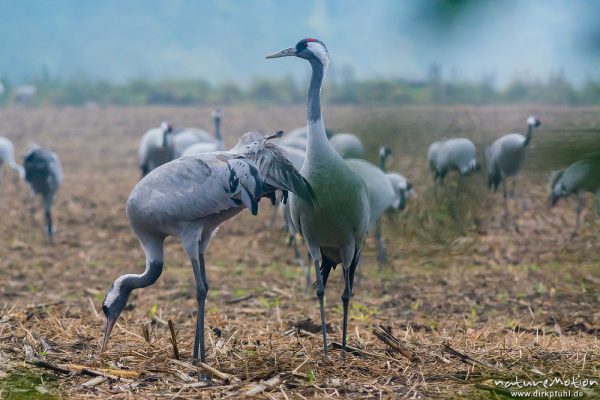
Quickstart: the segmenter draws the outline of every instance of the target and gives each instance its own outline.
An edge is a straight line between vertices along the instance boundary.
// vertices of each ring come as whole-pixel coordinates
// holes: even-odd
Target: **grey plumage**
[[[198,309],[193,359],[195,365],[200,349],[201,361],[205,363],[204,330],[204,304],[208,289],[204,259],[204,254],[214,231],[222,222],[233,217],[246,207],[255,215],[258,210],[258,202],[261,197],[271,197],[277,189],[294,192],[310,204],[314,202],[314,194],[308,183],[282,154],[278,147],[267,141],[276,136],[264,137],[257,133],[246,133],[234,148],[228,151],[195,154],[177,159],[161,166],[152,171],[135,186],[128,199],[126,209],[128,220],[138,238],[146,256],[146,271],[139,275],[123,275],[116,280],[109,290],[103,304],[103,308],[106,318],[104,349],[107,344],[111,331],[132,290],[152,285],[161,274],[163,263],[163,244],[166,236],[178,236],[192,264],[196,281]]]
[[[203,140],[199,142],[192,143],[191,145],[184,147],[182,152],[178,156],[186,156],[198,153],[205,153],[223,150],[223,142],[221,130],[222,113],[219,109],[215,109],[212,114],[214,122],[215,137],[208,140]]]
[[[350,133],[338,133],[333,135],[329,140],[331,147],[339,154],[346,159],[354,158],[355,159],[364,158],[365,152],[364,147],[361,140],[355,135]]]
[[[25,171],[25,178],[32,190],[34,196],[39,195],[42,197],[48,238],[52,239],[55,230],[54,229],[51,210],[55,196],[63,180],[63,173],[60,161],[57,155],[51,151],[38,146],[25,156],[23,164]],[[32,219],[35,212],[35,206],[31,207]]]
[[[540,120],[530,115],[527,120],[528,129],[526,136],[518,133],[513,133],[507,134],[497,139],[491,146],[486,149],[486,155],[488,171],[488,186],[495,192],[501,183],[503,188],[505,214],[505,218],[508,218],[508,206],[507,202],[508,194],[506,187],[506,182],[507,178],[512,177],[512,192],[513,196],[516,183],[515,179],[522,166],[525,159],[526,150],[533,136],[533,130],[541,125]]]
[[[20,165],[16,163],[14,155],[14,147],[12,143],[9,139],[0,136],[0,168],[4,165],[6,165],[18,173],[21,178],[24,178],[25,174],[24,168]]]
[[[405,209],[409,196],[415,195],[411,185],[404,176],[394,172],[387,172],[387,161],[391,156],[391,149],[386,146],[381,146],[379,150],[379,168],[382,172],[387,180],[394,194],[385,211],[389,216],[400,210]],[[377,248],[377,258],[380,269],[387,261],[387,256],[381,224],[381,219],[379,215],[375,223],[375,236]],[[382,184],[377,184],[376,187],[382,187],[387,186]],[[375,190],[387,192],[387,189],[375,189]]]
[[[580,217],[584,204],[584,199],[585,192],[590,192],[600,196],[600,154],[595,154],[583,158],[577,161],[564,170],[552,173],[551,178],[551,193],[549,199],[551,207],[554,207],[560,199],[568,197],[572,194],[576,194],[578,198],[578,206],[576,212],[576,222],[574,234],[578,231],[580,224]],[[597,210],[600,215],[600,209]]]
[[[479,166],[477,161],[476,148],[471,140],[464,138],[452,138],[435,142],[431,144],[428,150],[428,164],[433,177],[434,183],[438,182],[443,183],[446,176],[450,171],[457,171],[459,175],[459,186],[462,182],[462,178],[477,170]]]
[[[159,128],[154,128],[147,131],[143,136],[140,142],[138,153],[142,178],[154,169],[174,159],[181,157],[188,148],[196,144],[210,144],[206,150],[211,151],[222,150],[222,140],[215,140],[205,130],[194,128],[174,129],[170,123],[163,121]],[[220,127],[220,113],[215,118],[215,126]],[[217,132],[220,138],[220,129],[217,127]]]
[[[307,115],[308,119],[307,148],[306,159],[301,171],[314,190],[318,202],[315,206],[294,195],[290,195],[290,211],[295,228],[304,238],[308,246],[311,257],[315,260],[316,292],[319,302],[324,352],[327,355],[327,338],[324,308],[324,291],[330,272],[338,264],[342,262],[345,286],[342,296],[343,305],[342,346],[346,351],[348,313],[355,272],[357,267],[369,224],[369,201],[365,183],[344,161],[329,143],[321,114],[320,93],[322,83],[329,61],[328,51],[324,44],[317,39],[302,39],[293,47],[268,56],[270,58],[293,56],[305,59],[310,63],[312,70],[308,93]]]

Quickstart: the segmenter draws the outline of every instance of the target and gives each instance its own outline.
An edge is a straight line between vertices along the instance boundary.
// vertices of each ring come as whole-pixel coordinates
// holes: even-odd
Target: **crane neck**
[[[129,291],[136,289],[143,288],[151,285],[155,283],[162,273],[163,265],[163,261],[147,261],[145,271],[141,274],[129,274],[125,275],[121,278],[122,282],[123,288]]]
[[[383,172],[387,172],[386,169],[386,158],[387,158],[385,154],[380,154],[379,159],[380,164],[380,168]]]
[[[322,84],[327,66],[323,64],[320,60],[314,59],[309,59],[312,68],[312,72],[308,92],[308,121],[313,123],[321,119],[321,112],[320,95]]]
[[[221,131],[221,118],[214,118],[215,128],[215,136],[217,143],[217,149],[222,151],[223,147],[223,141]]]
[[[523,146],[526,147],[528,146],[532,138],[533,134],[533,127],[532,125],[528,125],[528,128],[525,140]]]
[[[312,68],[312,72],[308,91],[307,112],[308,125],[307,150],[305,164],[314,165],[325,162],[337,156],[337,154],[330,145],[327,137],[321,112],[320,96],[321,88],[326,70],[328,64],[323,64],[319,59],[315,58],[309,60]]]
[[[166,148],[168,145],[168,139],[169,131],[167,130],[163,130],[163,139],[162,144],[163,142],[163,148]]]

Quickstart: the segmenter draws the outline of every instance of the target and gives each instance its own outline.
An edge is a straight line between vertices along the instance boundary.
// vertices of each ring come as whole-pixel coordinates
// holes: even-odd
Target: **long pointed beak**
[[[290,56],[294,56],[296,55],[296,51],[294,47],[293,47],[274,53],[267,56],[266,57],[267,59],[274,58],[285,57]]]
[[[102,353],[106,351],[111,333],[116,321],[117,320],[107,320],[106,323],[104,333],[104,337],[101,352]]]

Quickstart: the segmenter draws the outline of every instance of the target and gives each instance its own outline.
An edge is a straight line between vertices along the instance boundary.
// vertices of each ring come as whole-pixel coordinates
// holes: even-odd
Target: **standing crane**
[[[34,220],[36,210],[35,203],[35,195],[41,195],[43,203],[48,239],[52,241],[55,231],[51,211],[55,196],[63,180],[63,173],[60,161],[57,155],[50,150],[39,147],[35,147],[24,158],[25,179],[30,185],[34,197],[31,209],[30,209],[32,221]]]
[[[328,141],[321,113],[320,94],[322,84],[329,61],[328,51],[323,42],[312,38],[299,40],[295,46],[267,56],[267,58],[275,58],[293,56],[305,59],[310,63],[312,71],[309,85],[307,111],[308,126],[306,159],[300,172],[307,180],[316,194],[317,202],[312,204],[294,194],[290,194],[290,208],[292,220],[297,231],[304,237],[315,265],[316,283],[316,294],[319,301],[324,354],[327,355],[327,338],[324,308],[324,296],[325,288],[331,269],[342,262],[345,287],[342,297],[343,310],[342,347],[346,351],[348,308],[352,292],[354,277],[369,224],[369,199],[365,183],[344,161],[332,147]]]
[[[534,116],[530,116],[527,120],[528,127],[526,137],[518,133],[512,133],[504,135],[496,140],[491,146],[486,149],[486,155],[488,167],[488,185],[490,189],[496,191],[501,182],[502,184],[504,198],[505,218],[507,220],[509,215],[508,206],[508,193],[506,189],[506,182],[507,178],[512,177],[512,185],[511,196],[514,196],[516,181],[516,175],[520,170],[525,159],[526,150],[533,136],[533,130],[541,125],[541,121]]]
[[[272,197],[276,189],[292,191],[309,204],[313,205],[314,195],[308,183],[282,154],[278,147],[267,141],[280,135],[264,137],[257,133],[251,132],[244,135],[235,147],[226,152],[201,153],[179,158],[154,170],[136,184],[127,201],[126,211],[129,222],[140,242],[146,257],[146,268],[143,274],[127,274],[116,279],[108,291],[102,306],[106,320],[102,352],[106,349],[111,332],[128,299],[131,291],[154,284],[161,274],[163,266],[163,247],[166,236],[177,236],[181,241],[185,251],[191,262],[196,284],[197,306],[197,316],[193,355],[193,364],[197,365],[199,350],[201,363],[206,361],[204,334],[204,320],[205,302],[208,290],[204,255],[212,235],[221,223],[233,217],[247,207],[254,216],[258,211],[258,202],[261,197]]]
[[[295,128],[285,135],[278,143],[278,145],[288,148],[295,148],[306,152],[307,136],[307,130],[306,126],[303,127]]]
[[[387,161],[391,156],[391,149],[387,146],[381,146],[379,150],[379,161],[381,170],[385,172],[393,187],[396,194],[397,204],[389,211],[398,210],[403,210],[407,207],[408,198],[417,196],[416,192],[413,188],[412,183],[407,180],[407,178],[400,174],[395,172],[387,172]]]
[[[207,141],[203,141],[195,143],[183,149],[179,156],[186,156],[198,153],[205,153],[223,150],[223,141],[221,131],[222,112],[218,109],[215,109],[212,114],[214,120],[215,130],[215,138]]]
[[[549,200],[553,208],[561,198],[566,198],[572,194],[576,194],[578,199],[578,205],[576,211],[576,220],[575,229],[572,235],[576,235],[580,226],[580,218],[585,202],[585,192],[590,192],[596,194],[596,201],[597,211],[600,215],[600,210],[598,202],[600,195],[600,154],[596,154],[582,158],[577,161],[564,170],[555,172],[551,176],[551,192]]]
[[[14,155],[14,147],[12,143],[9,139],[0,136],[0,168],[4,165],[6,165],[18,173],[21,178],[24,178],[25,174],[24,168],[20,165],[16,163]]]
[[[471,140],[464,138],[453,138],[435,142],[430,145],[428,152],[428,161],[430,170],[433,176],[434,186],[438,181],[442,185],[448,172],[454,170],[458,172],[459,179],[457,189],[457,196],[461,189],[463,182],[463,177],[467,176],[480,168],[477,161],[476,148]]]
[[[364,158],[365,152],[364,147],[361,140],[355,135],[350,133],[338,133],[334,135],[329,139],[331,147],[345,159],[351,158],[356,159]]]
[[[379,150],[379,166],[389,181],[394,193],[393,203],[387,208],[386,212],[390,214],[400,210],[404,210],[406,207],[409,196],[416,196],[411,183],[406,178],[400,174],[392,172],[387,172],[386,164],[389,157],[391,157],[391,149],[387,146],[381,146]],[[387,254],[382,232],[380,219],[377,219],[375,226],[375,235],[377,246],[377,258],[380,269],[387,261]]]
[[[139,164],[143,177],[157,167],[174,159],[181,157],[185,150],[195,144],[200,143],[209,143],[213,144],[212,151],[216,151],[216,148],[222,149],[222,140],[220,136],[220,124],[221,114],[217,110],[214,114],[216,131],[218,136],[216,141],[206,131],[196,128],[187,128],[175,130],[171,124],[165,121],[162,122],[159,128],[154,128],[147,131],[142,137],[139,148]]]
[[[307,127],[305,126],[303,127],[295,128],[285,135],[278,143],[278,145],[288,148],[293,147],[306,152],[307,142]],[[331,131],[325,128],[327,137],[330,138],[331,136]]]

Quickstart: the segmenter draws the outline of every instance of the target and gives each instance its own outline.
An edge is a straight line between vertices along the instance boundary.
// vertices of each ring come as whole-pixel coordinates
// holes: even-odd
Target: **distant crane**
[[[142,173],[142,177],[146,175],[154,169],[163,164],[181,156],[185,150],[197,143],[212,143],[213,147],[222,149],[222,140],[220,137],[220,126],[221,114],[217,111],[213,114],[215,121],[215,125],[218,137],[216,141],[206,131],[196,128],[187,128],[175,130],[171,124],[165,121],[162,122],[159,128],[154,128],[147,131],[142,137],[139,148],[139,165]]]
[[[580,226],[580,216],[584,206],[585,198],[585,192],[590,192],[596,194],[596,203],[597,211],[600,215],[600,205],[598,202],[600,199],[600,155],[597,154],[580,159],[564,170],[555,172],[551,176],[551,192],[549,200],[553,208],[561,198],[566,198],[572,194],[576,194],[578,198],[578,205],[576,211],[576,223],[573,235],[576,235]]]
[[[329,140],[331,147],[339,154],[346,159],[352,158],[357,159],[364,158],[365,152],[364,147],[361,140],[355,135],[350,133],[337,133],[332,136]]]
[[[37,93],[37,87],[33,85],[23,85],[15,88],[14,93],[14,98],[17,103],[23,105],[30,105],[33,101]]]
[[[103,309],[106,319],[102,352],[106,349],[111,332],[132,290],[152,285],[160,277],[163,266],[163,248],[165,238],[170,235],[179,237],[191,262],[195,277],[198,310],[192,364],[197,365],[199,349],[201,362],[205,362],[204,322],[205,302],[208,290],[204,255],[213,232],[223,222],[233,217],[247,207],[254,216],[258,211],[258,202],[261,197],[272,197],[276,189],[294,192],[309,204],[313,205],[314,195],[308,183],[282,154],[278,147],[267,141],[280,135],[265,137],[252,131],[244,135],[235,147],[226,152],[200,153],[180,158],[165,164],[154,170],[136,184],[127,201],[126,211],[129,222],[138,238],[146,256],[146,268],[143,274],[128,274],[117,278],[109,290],[103,303]]]
[[[389,214],[403,210],[407,207],[408,198],[416,195],[412,185],[403,175],[392,172],[387,172],[386,162],[392,154],[391,149],[387,146],[381,146],[379,150],[379,167],[385,174],[390,183],[395,195],[393,202],[386,211]],[[375,224],[375,235],[377,246],[377,258],[380,269],[387,261],[387,254],[383,238],[380,217]]]
[[[307,136],[307,130],[306,126],[303,127],[295,128],[285,135],[277,144],[286,148],[295,148],[302,151],[306,152]]]
[[[174,147],[169,145],[168,135],[173,132],[173,128],[171,124],[163,120],[159,128],[154,128],[147,131],[143,136],[141,140],[138,153],[139,155],[139,164],[142,177],[146,176],[150,172],[156,168],[174,159]]]
[[[360,176],[365,183],[367,190],[369,202],[369,228],[376,226],[375,232],[377,247],[377,258],[378,262],[382,263],[386,261],[385,248],[380,227],[379,219],[382,214],[392,208],[397,207],[400,201],[395,192],[391,182],[386,173],[376,166],[362,159],[347,159],[346,163],[356,174]]]
[[[207,141],[203,141],[195,143],[189,146],[182,151],[181,156],[186,156],[198,153],[204,153],[218,151],[223,150],[223,141],[221,131],[221,126],[222,114],[220,110],[216,108],[212,114],[214,120],[215,130],[215,138]]]
[[[278,144],[287,148],[293,147],[306,152],[307,142],[307,127],[305,126],[303,127],[295,128],[285,135]],[[329,138],[333,135],[329,129],[325,129],[327,137]]]
[[[25,174],[24,168],[20,165],[16,163],[14,155],[14,147],[12,143],[9,139],[0,136],[0,167],[6,165],[18,173],[21,178],[24,178]]]
[[[430,170],[433,176],[434,185],[438,182],[443,185],[447,173],[454,170],[458,172],[459,179],[457,189],[457,196],[461,189],[463,182],[462,178],[480,169],[477,159],[476,148],[471,140],[464,138],[452,138],[435,142],[430,145],[428,152],[428,161]]]
[[[328,142],[321,113],[320,94],[322,83],[329,61],[328,50],[321,41],[311,38],[307,38],[299,41],[295,46],[266,57],[270,58],[293,56],[305,59],[310,63],[312,70],[308,93],[308,136],[306,159],[300,172],[312,186],[317,198],[317,204],[312,204],[293,194],[290,195],[290,211],[295,228],[304,238],[308,245],[310,254],[315,261],[315,272],[317,280],[317,288],[316,293],[319,300],[324,352],[327,356],[327,338],[324,308],[324,291],[331,269],[341,262],[345,281],[345,288],[342,295],[343,309],[342,348],[346,351],[348,308],[352,292],[354,277],[369,224],[369,199],[365,183],[344,161]]]
[[[513,178],[511,195],[514,196],[516,181],[516,176],[522,166],[526,154],[526,150],[533,136],[533,130],[541,125],[541,121],[534,116],[530,116],[527,120],[528,129],[526,136],[516,133],[507,134],[497,139],[486,151],[486,155],[488,167],[488,185],[492,190],[496,191],[501,182],[502,183],[504,199],[505,219],[509,216],[507,199],[508,195],[506,188],[506,180],[509,176]]]
[[[25,171],[25,178],[32,190],[33,195],[41,195],[43,201],[44,213],[47,229],[47,237],[52,241],[55,231],[51,211],[55,196],[63,180],[63,173],[60,161],[57,155],[50,150],[39,147],[35,147],[25,156],[23,164]],[[31,211],[32,222],[34,220],[36,208],[34,197]]]

